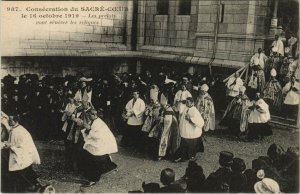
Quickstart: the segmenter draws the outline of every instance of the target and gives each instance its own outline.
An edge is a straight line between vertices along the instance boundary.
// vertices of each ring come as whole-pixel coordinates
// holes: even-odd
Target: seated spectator
[[[194,161],[189,161],[188,167],[186,169],[185,176],[183,177],[185,181],[186,180],[188,192],[202,192],[205,179],[205,175],[203,173],[203,168],[200,166]]]
[[[223,191],[222,187],[223,189],[222,185],[224,186],[225,182],[227,185],[232,175],[232,171],[231,168],[233,161],[233,154],[230,152],[226,151],[222,151],[221,153],[220,151],[219,162],[220,166],[221,166],[217,171],[210,174],[207,178],[204,184],[205,193],[206,192],[221,192]]]
[[[254,187],[254,189],[257,194],[274,193],[274,194],[277,193],[277,194],[281,193],[280,190],[280,188],[278,184],[275,180],[269,178],[265,178],[255,184]]]
[[[245,174],[243,172],[246,168],[246,166],[244,160],[240,158],[235,158],[234,157],[233,162],[231,169],[232,167],[232,173],[230,181],[229,179],[230,192],[232,192],[237,193],[242,192],[245,190],[247,183],[247,178]]]
[[[159,193],[160,191],[160,186],[158,183],[154,183],[150,182],[152,183],[147,183],[147,184],[144,182],[143,181],[142,186],[144,193]]]
[[[272,164],[276,170],[276,177],[273,178],[279,183],[279,184],[283,192],[298,192],[299,190],[299,178],[299,156],[297,153],[297,148],[289,148],[287,152],[285,152],[283,148],[279,145],[275,144],[273,144],[269,147],[268,151],[268,155],[272,160]]]
[[[273,166],[278,170],[283,169],[285,165],[282,161],[282,156],[283,156],[285,152],[283,148],[281,146],[274,143],[275,144],[270,145],[270,147],[268,149],[267,154],[270,158],[272,163],[272,167]]]
[[[181,181],[175,181],[175,173],[172,169],[168,168],[167,168],[163,170],[162,170],[160,178],[161,183],[165,186],[160,189],[161,194],[162,193],[180,193],[185,192],[186,188],[185,187],[185,182]]]

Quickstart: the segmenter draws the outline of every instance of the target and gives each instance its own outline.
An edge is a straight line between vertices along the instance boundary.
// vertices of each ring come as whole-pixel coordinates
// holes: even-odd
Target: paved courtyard
[[[80,175],[73,172],[65,166],[63,142],[56,142],[52,143],[44,142],[36,142],[39,152],[41,156],[42,164],[36,168],[40,176],[40,180],[44,183],[50,183],[55,187],[57,192],[66,192],[70,193],[77,192],[126,192],[134,190],[142,190],[141,185],[143,181],[148,182],[159,182],[160,172],[163,169],[168,167],[174,169],[176,173],[176,178],[183,176],[188,162],[178,163],[173,163],[169,161],[154,161],[148,158],[144,155],[136,152],[133,148],[125,148],[119,147],[119,153],[112,155],[113,160],[118,166],[118,170],[103,176],[97,185],[80,191],[80,185],[84,179]],[[251,168],[251,161],[257,157],[266,154],[268,146],[273,143],[277,143],[281,145],[286,149],[290,146],[299,146],[299,133],[280,129],[273,129],[274,135],[262,141],[250,142],[246,142],[225,134],[210,134],[206,136],[206,141],[204,142],[205,152],[197,154],[197,162],[202,165],[206,176],[211,172],[218,168],[218,156],[220,151],[225,150],[233,152],[235,157],[239,157],[245,160],[247,168]],[[118,136],[118,141],[121,139]]]

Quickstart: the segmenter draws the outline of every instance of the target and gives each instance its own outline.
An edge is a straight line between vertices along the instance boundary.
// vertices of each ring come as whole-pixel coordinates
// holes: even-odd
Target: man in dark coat
[[[36,87],[33,89],[33,93],[30,97],[31,101],[30,108],[30,116],[32,119],[32,130],[37,138],[41,138],[42,134],[43,123],[42,104],[42,87]]]
[[[21,105],[20,102],[18,94],[17,90],[16,92],[15,90],[12,94],[11,100],[10,98],[8,101],[8,107],[6,115],[7,114],[12,115],[16,115],[20,114]]]
[[[175,181],[175,173],[172,169],[168,168],[167,168],[163,170],[162,170],[160,178],[161,182],[161,183],[165,186],[160,189],[160,193],[184,193],[186,189],[185,187],[186,187],[185,181]]]
[[[222,192],[223,190],[221,185],[228,184],[229,180],[231,179],[232,173],[231,167],[233,163],[233,154],[230,152],[226,151],[222,151],[221,153],[220,151],[219,163],[221,167],[215,172],[211,173],[207,178],[204,184],[205,193],[206,192]]]
[[[279,183],[280,187],[283,192],[289,192],[293,193],[299,191],[299,156],[298,152],[299,148],[290,148],[286,152],[281,146],[276,144],[272,144],[269,148],[267,152],[268,155],[271,159],[272,165],[275,169],[273,170],[274,174],[274,177],[271,177]]]
[[[196,193],[203,192],[203,188],[205,179],[205,176],[203,172],[203,168],[194,161],[189,161],[188,168],[187,166],[185,174],[183,178],[186,181],[187,185],[188,192],[194,192]]]
[[[234,158],[233,160],[232,169],[232,173],[230,181],[229,179],[230,192],[237,193],[244,192],[246,188],[247,182],[247,178],[245,174],[243,174],[243,172],[246,168],[246,166],[244,160],[240,158]]]

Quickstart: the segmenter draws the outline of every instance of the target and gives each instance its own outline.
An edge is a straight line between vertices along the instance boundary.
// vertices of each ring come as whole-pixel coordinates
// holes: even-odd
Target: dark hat
[[[225,167],[227,166],[231,166],[233,162],[233,157],[234,157],[233,153],[226,151],[222,151],[220,152],[219,161],[220,165]]]
[[[267,154],[271,159],[274,159],[286,152],[284,150],[282,147],[283,146],[278,145],[274,143],[273,145],[272,143],[268,149]]]
[[[267,164],[264,160],[260,159],[255,159],[253,160],[252,161],[252,169],[256,171],[256,172],[261,169],[266,169],[267,165]]]
[[[199,179],[203,174],[203,168],[200,166],[194,161],[189,161],[188,166],[186,169],[186,173],[185,174],[188,178],[191,177],[196,177],[196,175]]]
[[[244,160],[240,158],[233,158],[233,163],[231,167],[233,171],[238,172],[243,172],[246,168],[246,166]]]
[[[265,162],[265,164],[270,165],[272,164],[272,161],[270,157],[266,156],[260,156],[257,158]]]

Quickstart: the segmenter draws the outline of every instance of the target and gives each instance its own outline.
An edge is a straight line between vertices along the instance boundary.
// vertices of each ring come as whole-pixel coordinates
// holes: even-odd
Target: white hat
[[[198,91],[199,89],[199,87],[195,86],[193,86],[193,90],[194,90]]]
[[[209,88],[207,84],[203,84],[200,89],[201,90],[206,92],[210,89]]]
[[[64,86],[68,86],[68,81],[65,81],[64,84]]]
[[[90,92],[84,91],[83,98],[82,96],[82,101],[91,102],[91,97],[90,99],[91,91]],[[90,94],[90,95],[89,96],[89,94]]]
[[[263,178],[265,179],[261,179],[263,180],[258,182],[254,185],[254,189],[257,194],[274,193],[278,193],[278,194],[280,193],[280,189],[278,184],[275,180],[268,178]]]
[[[176,83],[176,81],[166,78],[165,82],[166,84],[171,83],[177,84]]]
[[[93,80],[92,78],[81,77],[79,80],[79,81],[84,82],[89,82]]]
[[[257,178],[258,178],[262,180],[265,176],[265,174],[264,170],[260,169],[262,170],[258,170],[257,174]]]
[[[158,92],[158,87],[156,86],[155,88],[151,88],[150,91],[150,99],[154,100],[154,101],[158,100],[158,96],[159,90]]]
[[[79,90],[78,90],[75,95],[74,98],[75,101],[82,101],[81,91]]]
[[[167,105],[168,104],[168,100],[164,94],[162,92],[160,100],[161,105]]]
[[[239,86],[239,91],[243,92],[244,94],[246,90],[246,87],[245,86],[241,86],[240,88]]]
[[[259,60],[260,59],[256,58],[254,60],[254,65],[259,65]]]
[[[277,73],[275,69],[273,67],[270,73],[272,77],[276,77]]]

